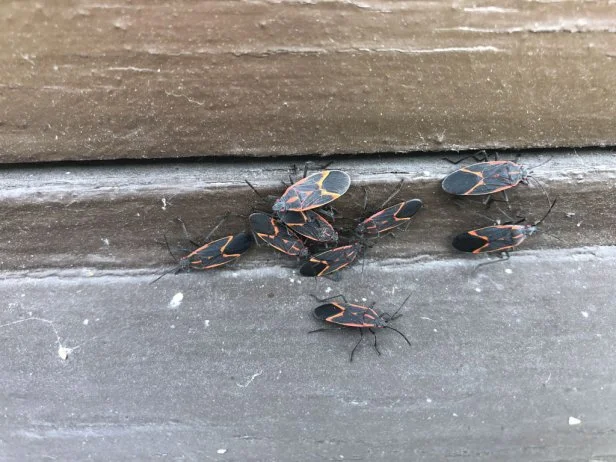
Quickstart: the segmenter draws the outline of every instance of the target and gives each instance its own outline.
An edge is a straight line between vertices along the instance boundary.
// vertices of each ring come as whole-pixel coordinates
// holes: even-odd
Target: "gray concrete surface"
[[[616,461],[616,311],[614,307],[615,248],[607,247],[518,252],[508,263],[491,265],[474,272],[477,259],[467,258],[412,263],[401,260],[367,261],[362,274],[360,266],[344,272],[341,282],[300,279],[294,270],[254,263],[203,274],[168,276],[152,286],[153,271],[121,272],[80,270],[5,272],[0,287],[4,307],[0,312],[0,410],[0,458],[4,461],[49,460],[380,461]],[[413,294],[396,326],[412,340],[411,349],[393,332],[378,333],[382,357],[377,356],[367,341],[350,364],[347,355],[359,335],[350,331],[307,335],[308,331],[321,325],[311,317],[312,293],[319,295],[342,293],[357,301],[375,301],[380,309],[393,310],[409,293]]]

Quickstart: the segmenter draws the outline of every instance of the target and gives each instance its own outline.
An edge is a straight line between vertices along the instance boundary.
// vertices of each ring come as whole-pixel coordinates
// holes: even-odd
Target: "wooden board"
[[[27,1],[4,3],[0,6],[0,162],[22,162],[214,155],[282,155],[462,149],[605,145],[616,144],[613,118],[616,107],[616,10],[610,1],[500,1],[497,6],[486,1],[378,1],[374,0],[246,1],[104,1],[85,0],[49,3]]]

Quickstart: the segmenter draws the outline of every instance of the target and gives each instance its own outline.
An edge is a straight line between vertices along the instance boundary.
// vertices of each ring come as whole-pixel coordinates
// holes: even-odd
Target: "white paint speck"
[[[588,318],[589,317],[589,313],[586,311],[581,311],[581,313],[584,318]]]
[[[426,402],[428,403],[432,403],[432,399],[430,398],[426,398]]]
[[[58,349],[58,355],[62,360],[66,360],[71,352],[72,350],[63,346],[60,346]]]
[[[327,287],[325,290],[326,293],[330,293],[332,290],[332,288],[331,287]]]
[[[363,297],[362,296],[362,301],[365,302],[367,301],[367,298]]]
[[[86,326],[89,324],[89,320],[88,319],[84,319],[83,321],[83,325]]]
[[[295,279],[293,278],[289,278],[290,283],[294,283],[295,281]]]
[[[506,270],[505,268],[505,273],[510,274],[514,273],[513,272],[512,269],[508,268]]]
[[[101,241],[107,246],[111,245],[110,244],[110,242],[108,238],[101,238]]]
[[[161,206],[162,210],[166,211],[167,207],[166,197],[165,199],[163,196],[162,200],[161,198],[163,206],[162,207]]]
[[[577,425],[581,424],[581,420],[572,416],[570,416],[568,420],[569,425],[574,426],[572,425]]]
[[[171,329],[175,329],[176,326],[172,324],[170,327]]]
[[[434,330],[433,328],[433,332],[435,332],[435,333],[439,331],[435,328]]]
[[[218,449],[217,452],[219,454],[225,454],[227,451],[227,449]]]
[[[475,289],[476,292],[480,293],[482,291],[481,288],[477,287]]]
[[[174,308],[175,308],[179,307],[183,299],[183,293],[179,292],[175,294],[169,303],[169,307]]]
[[[210,325],[210,320],[205,320],[204,323],[205,327],[209,327]]]
[[[458,417],[458,414],[457,413],[453,413],[452,416],[457,417]]]

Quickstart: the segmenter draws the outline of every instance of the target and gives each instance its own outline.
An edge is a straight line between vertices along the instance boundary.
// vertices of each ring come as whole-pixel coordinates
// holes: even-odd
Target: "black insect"
[[[302,257],[308,256],[309,252],[300,238],[283,224],[266,214],[262,213],[252,213],[249,218],[250,223],[253,233],[260,239],[272,247],[288,255]]]
[[[401,335],[410,346],[411,344],[407,337],[401,332],[387,324],[400,317],[398,313],[410,297],[410,294],[392,316],[387,313],[378,314],[372,307],[367,307],[355,304],[349,303],[343,295],[338,295],[324,299],[316,299],[321,302],[341,298],[344,302],[334,301],[316,307],[313,312],[315,318],[322,321],[338,325],[339,327],[317,329],[309,332],[310,333],[329,331],[347,328],[357,328],[360,333],[360,339],[351,351],[350,358],[352,362],[354,353],[357,348],[363,339],[363,329],[367,329],[374,335],[374,347],[377,353],[381,355],[377,345],[376,332],[372,329],[382,328],[386,328],[394,331]]]
[[[328,275],[347,267],[356,259],[363,247],[362,243],[355,243],[339,247],[311,256],[300,268],[300,275],[315,277]]]

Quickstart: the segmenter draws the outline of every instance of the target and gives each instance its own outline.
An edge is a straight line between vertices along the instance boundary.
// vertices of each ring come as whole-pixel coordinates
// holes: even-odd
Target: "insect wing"
[[[323,276],[339,270],[351,264],[356,258],[361,247],[358,243],[336,248],[313,256],[300,267],[300,274],[304,276]]]
[[[523,232],[524,227],[516,225],[502,225],[482,228],[457,235],[453,241],[453,246],[458,250],[467,252],[478,253],[498,251],[507,251],[512,249],[521,243],[527,237]]]
[[[348,174],[339,170],[329,170],[315,173],[290,186],[280,198],[276,202],[273,207],[273,211],[304,211],[320,207],[329,203],[335,200],[347,191],[350,185],[350,178]]]
[[[328,242],[337,240],[337,233],[329,222],[323,217],[317,213],[311,210],[301,212],[291,211],[279,214],[281,221],[283,222],[295,232],[309,239],[321,242]]]
[[[274,219],[268,215],[263,213],[252,213],[249,218],[252,229],[256,236],[274,248],[288,255],[295,256],[304,256],[308,254],[308,251],[300,239],[296,235]]]
[[[319,319],[332,323],[342,325],[349,327],[375,327],[375,319],[378,317],[372,309],[358,305],[345,303],[328,303],[315,308],[314,315]]]
[[[442,182],[442,186],[445,191],[451,194],[460,195],[482,195],[491,194],[508,189],[517,185],[523,178],[522,171],[522,167],[510,161],[494,161],[474,164],[456,171],[447,176]]]
[[[233,261],[250,248],[252,244],[252,238],[244,232],[234,236],[228,236],[208,243],[183,258],[188,259],[190,267],[194,269],[209,269],[224,265]]]
[[[359,224],[355,231],[359,234],[363,234],[371,236],[376,236],[390,230],[400,226],[407,222],[415,214],[419,211],[423,204],[421,200],[417,199],[413,199],[387,208],[376,213]]]

